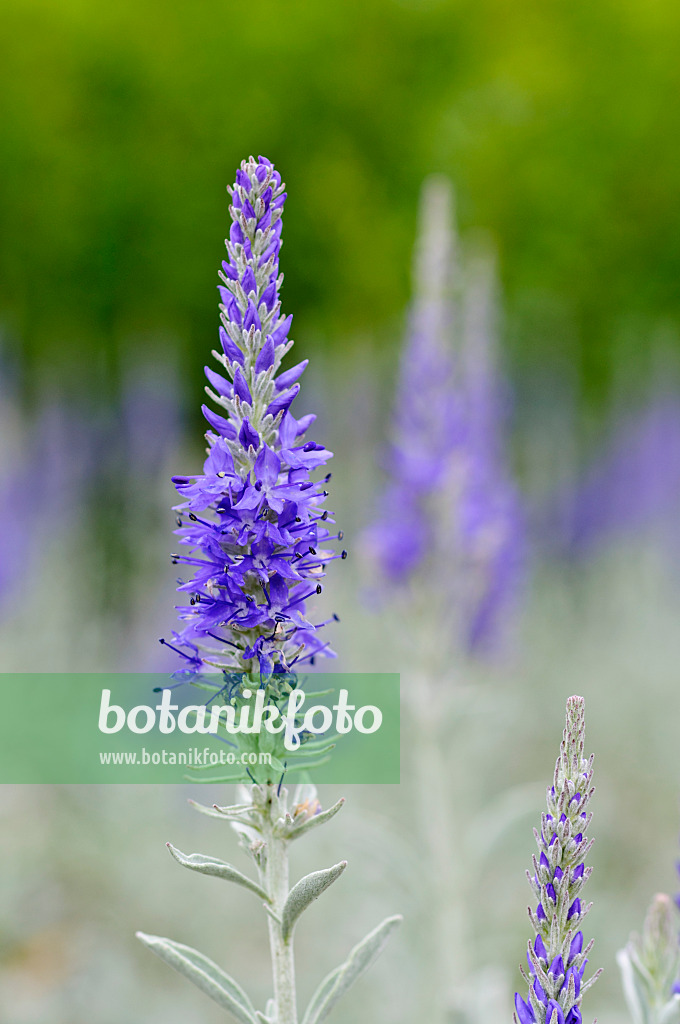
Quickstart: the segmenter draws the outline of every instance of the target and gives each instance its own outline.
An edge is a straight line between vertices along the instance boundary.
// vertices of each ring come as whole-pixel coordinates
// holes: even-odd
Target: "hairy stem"
[[[285,940],[279,922],[289,891],[289,867],[288,850],[289,840],[277,838],[274,834],[274,826],[277,816],[278,801],[275,787],[270,785],[268,789],[266,806],[267,812],[264,822],[264,833],[266,845],[266,861],[262,879],[271,902],[271,909],[278,920],[270,914],[268,923],[273,975],[274,995],[277,1008],[277,1024],[297,1024],[297,1015],[295,981],[295,967],[292,934]]]

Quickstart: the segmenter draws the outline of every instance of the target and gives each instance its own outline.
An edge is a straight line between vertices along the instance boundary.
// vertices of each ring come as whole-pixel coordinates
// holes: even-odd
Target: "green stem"
[[[284,939],[279,921],[289,892],[289,877],[288,840],[277,838],[274,834],[274,825],[278,815],[279,803],[274,786],[268,786],[265,822],[264,831],[266,846],[266,862],[263,874],[263,882],[271,902],[271,909],[278,919],[269,914],[268,925],[273,975],[274,993],[277,1009],[277,1024],[297,1024],[297,1013],[295,983],[295,968],[292,936]]]

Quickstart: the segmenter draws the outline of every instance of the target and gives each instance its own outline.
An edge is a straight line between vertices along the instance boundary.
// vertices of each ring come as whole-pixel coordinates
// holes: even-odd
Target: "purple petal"
[[[229,336],[224,327],[219,327],[219,333],[220,339],[223,350],[226,356],[230,361],[234,361],[238,363],[242,366],[244,365],[244,355],[241,350]]]
[[[260,304],[264,304],[269,312],[271,311],[276,301],[277,293],[276,282],[272,281],[264,290],[260,299]]]
[[[257,285],[254,273],[251,267],[249,265],[245,271],[241,281],[241,285],[246,296],[253,292],[257,293]]]
[[[581,913],[581,900],[577,897],[572,903],[568,912],[567,919],[568,921],[573,916]]]
[[[275,382],[276,390],[280,391],[294,384],[300,377],[308,365],[309,360],[305,359],[290,369],[281,374],[277,377]]]
[[[533,987],[535,994],[539,1001],[545,1005],[547,1001],[545,992],[537,979],[535,979],[533,983]]]
[[[259,447],[260,439],[258,434],[251,425],[247,417],[244,417],[238,436],[240,442],[246,451],[251,446],[257,450]]]
[[[223,377],[213,371],[210,367],[206,366],[204,370],[206,376],[219,395],[226,397],[231,398],[233,394],[233,387],[231,383]]]
[[[251,510],[259,507],[262,500],[262,493],[258,491],[249,483],[245,489],[243,494],[237,503],[232,506],[235,510]]]
[[[316,420],[316,414],[307,414],[299,419],[297,422],[297,436],[303,435]]]
[[[244,376],[239,366],[237,365],[234,376],[234,392],[242,401],[252,405],[252,397]]]
[[[571,942],[568,957],[568,962],[571,963],[577,955],[581,953],[583,946],[583,936],[581,931],[578,931]]]
[[[286,412],[283,417],[279,429],[279,437],[282,448],[287,449],[291,447],[294,442],[297,435],[297,422],[289,412]]]
[[[562,1009],[555,1000],[551,999],[548,1003],[546,1010],[546,1024],[565,1024],[564,1015]]]
[[[268,488],[275,486],[278,480],[281,464],[278,455],[273,451],[268,446],[264,445],[257,457],[254,468],[257,479],[262,481],[265,487]]]
[[[202,411],[205,418],[210,425],[222,436],[233,440],[236,436],[236,430],[234,424],[230,421],[216,414],[207,405],[202,405]]]
[[[265,343],[257,357],[255,365],[255,369],[256,373],[262,373],[274,364],[275,352],[275,348],[270,336],[267,336]]]
[[[280,411],[287,410],[299,392],[300,388],[300,384],[295,384],[291,388],[277,396],[268,406],[266,412],[276,417]]]
[[[285,319],[272,333],[272,340],[275,346],[277,346],[285,342],[292,322],[292,315],[288,315]]]
[[[283,578],[279,574],[274,574],[270,580],[269,594],[272,604],[277,608],[282,608],[286,606],[288,601],[289,591],[288,586]]]
[[[516,992],[515,997],[515,1007],[520,1024],[535,1024],[535,1017],[533,1011],[528,1003],[525,1003],[523,999]]]
[[[249,299],[247,309],[243,321],[243,328],[246,330],[250,330],[252,326],[259,331],[261,328],[261,322],[254,303]]]

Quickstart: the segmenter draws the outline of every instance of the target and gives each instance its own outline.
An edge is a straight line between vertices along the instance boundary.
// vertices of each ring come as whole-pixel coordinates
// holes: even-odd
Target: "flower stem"
[[[267,813],[264,819],[264,834],[266,845],[266,860],[263,872],[263,882],[271,902],[268,924],[275,1000],[277,1008],[276,1024],[297,1024],[297,1015],[295,981],[295,967],[292,934],[286,940],[283,935],[280,919],[289,891],[289,859],[288,852],[289,840],[276,837],[273,830],[277,819],[278,800],[275,786],[268,787],[266,806]]]

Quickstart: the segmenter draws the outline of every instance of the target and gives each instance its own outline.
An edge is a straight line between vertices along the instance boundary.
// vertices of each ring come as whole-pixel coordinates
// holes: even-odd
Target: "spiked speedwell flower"
[[[325,480],[316,483],[310,475],[332,456],[322,445],[303,439],[315,416],[294,417],[290,411],[307,359],[280,373],[281,364],[293,343],[288,337],[292,317],[280,313],[279,255],[285,187],[269,159],[243,161],[230,194],[232,223],[221,274],[221,352],[213,351],[226,376],[205,368],[211,387],[205,389],[221,414],[202,406],[208,424],[208,454],[203,473],[194,477],[178,476],[172,480],[185,502],[177,508],[189,515],[187,525],[180,515],[177,533],[191,553],[172,555],[175,562],[196,567],[192,580],[180,583],[178,589],[190,595],[190,605],[178,608],[185,627],[174,635],[174,646],[190,670],[212,669],[247,672],[259,670],[263,683],[274,674],[288,673],[295,664],[332,652],[306,614],[306,600],[320,591],[326,563],[339,555],[320,546],[330,539],[328,512],[323,510]]]
[[[548,812],[543,814],[540,833],[534,829],[540,857],[533,856],[533,874],[526,873],[538,902],[536,911],[528,910],[536,935],[533,946],[529,944],[527,954],[529,974],[521,969],[529,988],[526,1002],[519,994],[515,995],[515,1022],[521,1024],[581,1024],[582,1019],[580,1007],[583,995],[600,973],[584,983],[583,977],[592,940],[585,948],[581,925],[591,906],[582,904],[581,890],[593,870],[583,864],[592,844],[584,835],[592,817],[586,809],[593,790],[591,786],[593,757],[584,760],[584,699],[575,695],[567,700],[566,725],[555,769],[553,785],[547,791]]]

